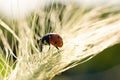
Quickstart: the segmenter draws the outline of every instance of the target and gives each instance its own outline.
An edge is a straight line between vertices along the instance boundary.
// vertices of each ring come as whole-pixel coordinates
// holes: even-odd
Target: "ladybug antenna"
[[[37,44],[40,44],[41,43],[41,39],[37,39]]]

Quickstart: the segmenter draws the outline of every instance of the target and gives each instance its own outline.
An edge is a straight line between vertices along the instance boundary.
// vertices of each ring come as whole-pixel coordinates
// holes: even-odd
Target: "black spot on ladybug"
[[[60,39],[60,36],[58,36],[58,39]]]
[[[57,44],[57,42],[54,43]]]

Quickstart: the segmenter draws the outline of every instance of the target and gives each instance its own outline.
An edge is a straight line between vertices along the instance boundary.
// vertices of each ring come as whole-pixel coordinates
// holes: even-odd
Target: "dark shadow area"
[[[119,73],[120,75],[120,44],[118,44],[116,45],[106,49],[102,52],[87,62],[86,62],[75,67],[71,69],[66,71],[67,72],[64,72],[56,77],[56,78],[53,79],[56,80],[74,80],[72,79],[77,80],[120,80]]]

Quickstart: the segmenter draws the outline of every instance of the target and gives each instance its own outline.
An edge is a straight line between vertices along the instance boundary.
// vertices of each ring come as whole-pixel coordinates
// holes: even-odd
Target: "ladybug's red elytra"
[[[45,45],[49,45],[50,47],[50,44],[54,46],[59,50],[58,46],[59,47],[62,47],[63,45],[63,41],[62,37],[58,34],[54,33],[49,33],[45,35],[40,39],[41,43],[41,46],[40,44],[41,48],[41,52],[42,50],[42,46]]]

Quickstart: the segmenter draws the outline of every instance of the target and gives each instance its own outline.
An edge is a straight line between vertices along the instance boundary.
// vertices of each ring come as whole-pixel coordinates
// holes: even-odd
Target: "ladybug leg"
[[[40,52],[42,52],[43,48],[42,43],[40,46]]]
[[[38,43],[39,43],[39,48],[40,52],[42,52],[43,46],[41,40],[41,38]]]
[[[59,50],[59,48],[55,46],[58,50]]]
[[[49,50],[48,51],[50,50],[50,44],[49,46]]]
[[[49,47],[48,52],[50,49],[50,43],[49,45],[48,43]]]

